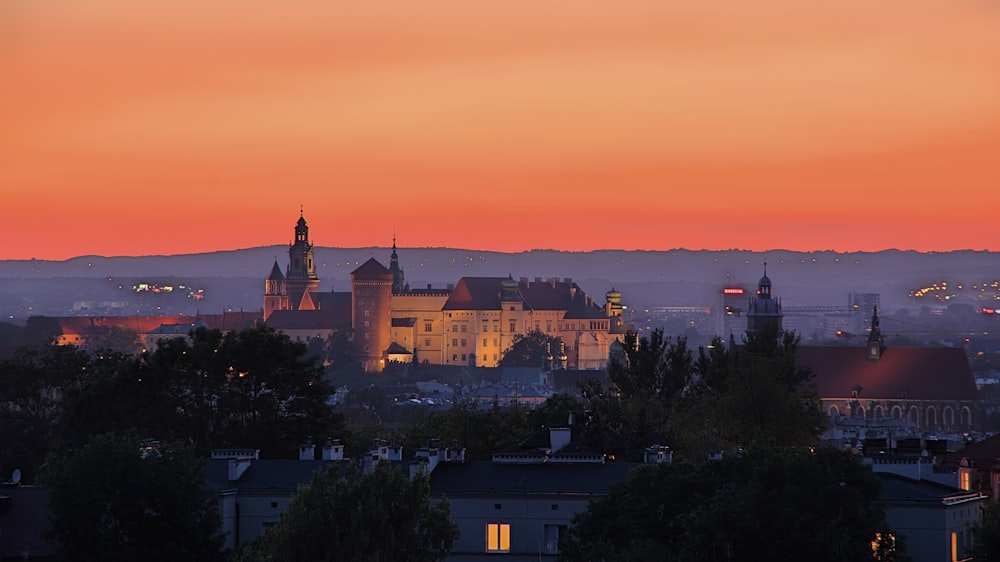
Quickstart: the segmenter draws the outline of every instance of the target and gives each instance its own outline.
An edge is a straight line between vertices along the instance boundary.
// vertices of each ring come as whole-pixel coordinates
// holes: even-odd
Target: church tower
[[[765,261],[764,266],[764,274],[759,281],[756,296],[751,297],[746,315],[748,332],[760,333],[770,326],[776,328],[776,333],[781,333],[783,315],[780,301],[773,298],[771,293],[772,287],[771,281],[767,275]]]
[[[881,335],[879,318],[876,307],[874,307],[873,316],[871,322],[871,328],[867,342],[867,358],[874,361],[879,360],[885,349],[884,340]]]
[[[392,288],[392,294],[397,295],[405,293],[407,288],[405,284],[404,273],[400,266],[397,253],[396,240],[394,235],[393,240],[392,252],[390,259],[389,271],[391,272],[393,277]]]
[[[294,241],[289,247],[289,263],[286,271],[285,282],[290,308],[297,310],[304,294],[318,291],[319,281],[315,268],[313,244],[309,241],[308,226],[300,209],[300,217],[296,224]]]
[[[264,320],[266,321],[274,310],[289,310],[289,304],[284,277],[276,260],[275,261],[273,267],[265,282],[264,309]]]

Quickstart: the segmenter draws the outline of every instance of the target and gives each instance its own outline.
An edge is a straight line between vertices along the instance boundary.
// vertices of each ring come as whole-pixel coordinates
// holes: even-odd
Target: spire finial
[[[300,204],[300,218],[304,218],[304,205]]]

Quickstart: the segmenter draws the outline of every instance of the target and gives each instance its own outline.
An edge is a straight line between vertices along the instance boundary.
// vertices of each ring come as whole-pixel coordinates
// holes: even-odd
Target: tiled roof
[[[442,310],[500,310],[499,297],[503,278],[473,277],[463,277],[458,282],[444,305]]]
[[[349,308],[345,318],[341,311],[337,310],[320,309],[318,310],[277,310],[271,313],[266,322],[266,326],[279,330],[326,330],[350,326],[351,318]]]
[[[410,351],[403,347],[399,344],[393,341],[387,349],[386,353],[390,355],[413,355]]]
[[[614,386],[607,374],[607,370],[588,370],[566,369],[555,369],[546,374],[546,379],[549,385],[561,392],[575,394],[579,392],[579,385],[588,383],[589,381],[596,380],[604,390],[610,389]]]
[[[519,293],[523,300],[525,309],[544,310],[567,310],[566,318],[606,318],[602,309],[595,305],[575,283],[552,279],[547,281],[534,281],[520,280],[517,285]],[[500,310],[501,284],[508,278],[498,277],[463,277],[457,284],[443,307],[444,310]]]
[[[611,462],[601,463],[564,463],[508,464],[485,462],[440,463],[431,474],[431,493],[436,496],[444,494],[451,498],[466,496],[479,497],[549,495],[604,495],[611,485],[624,480],[630,470],[639,465],[634,463]]]
[[[277,281],[284,280],[284,276],[281,271],[278,264],[276,260],[272,269],[266,280],[273,280]]]
[[[336,310],[339,314],[344,315],[348,318],[348,324],[351,315],[352,295],[350,292],[336,292],[330,291],[328,292],[314,292],[310,294],[314,304],[317,309],[326,310]]]
[[[904,395],[911,400],[952,400],[973,401],[978,399],[978,392],[972,372],[964,351],[959,348],[931,347],[887,347],[878,360],[869,360],[865,347],[815,346],[801,346],[798,351],[797,364],[811,369],[815,376],[818,391],[821,398],[851,398],[853,390],[860,386],[859,397],[870,399],[901,399]]]
[[[383,280],[392,281],[392,272],[374,258],[370,258],[351,273],[352,279],[367,280]]]
[[[275,496],[294,493],[300,484],[308,483],[314,471],[335,463],[340,463],[342,469],[347,470],[347,465],[358,461],[292,460],[285,459],[253,460],[238,481],[229,481],[228,476],[228,459],[212,459],[206,463],[204,482],[206,488],[210,490],[224,490],[238,488],[241,493],[264,493]],[[395,466],[408,471],[409,461],[389,461]]]
[[[915,480],[891,473],[883,472],[877,473],[883,482],[883,486],[879,496],[879,501],[887,503],[899,503],[942,504],[969,499],[975,499],[979,497],[978,491],[966,491],[929,480]]]
[[[413,327],[416,323],[417,319],[412,317],[407,317],[403,318],[391,318],[391,327]]]
[[[262,311],[246,312],[242,310],[238,312],[224,312],[220,314],[201,314],[197,317],[204,321],[210,329],[218,329],[224,331],[236,331],[248,329],[257,325],[263,318]]]
[[[1000,465],[1000,433],[978,442],[972,443],[961,449],[945,454],[941,461],[942,465],[952,465],[957,466],[962,458],[969,459],[970,463],[976,467],[990,469]]]

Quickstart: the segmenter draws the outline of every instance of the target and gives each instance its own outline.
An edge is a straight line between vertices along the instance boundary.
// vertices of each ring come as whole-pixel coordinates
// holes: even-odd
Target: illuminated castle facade
[[[265,282],[264,321],[295,339],[327,338],[337,330],[351,330],[356,355],[368,371],[381,371],[388,361],[467,366],[495,367],[518,335],[538,330],[565,342],[557,362],[572,369],[604,369],[611,344],[625,331],[621,294],[613,289],[605,294],[606,304],[599,305],[569,278],[540,278],[466,277],[446,289],[413,289],[406,284],[394,239],[388,268],[373,257],[351,272],[351,293],[319,292],[306,220],[301,215],[295,229],[295,241],[289,248],[289,266],[283,275],[276,261]]]

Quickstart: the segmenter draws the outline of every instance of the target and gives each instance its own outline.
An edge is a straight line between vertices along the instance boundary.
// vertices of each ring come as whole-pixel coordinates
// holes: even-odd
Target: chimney
[[[550,453],[555,453],[571,443],[571,428],[560,428],[552,427],[550,430]]]
[[[458,444],[458,440],[452,440],[451,446],[447,451],[447,462],[451,462],[464,463],[465,459],[465,448],[460,448]]]
[[[344,460],[344,448],[339,439],[327,439],[326,443],[322,448],[322,459],[325,461],[337,461]]]
[[[672,453],[669,447],[661,445],[653,445],[646,448],[644,454],[644,463],[648,464],[671,463],[672,461]]]
[[[299,446],[299,460],[315,460],[315,445],[308,439],[306,443]]]

